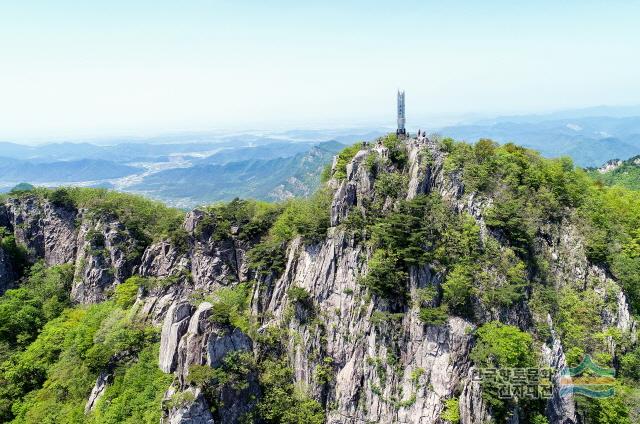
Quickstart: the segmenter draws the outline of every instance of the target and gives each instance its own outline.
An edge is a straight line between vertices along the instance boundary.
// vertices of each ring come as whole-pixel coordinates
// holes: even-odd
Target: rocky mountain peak
[[[590,331],[601,333],[609,353],[622,354],[636,341],[636,324],[627,295],[611,270],[594,261],[590,242],[582,233],[572,191],[572,168],[560,162],[548,162],[514,145],[500,147],[486,140],[470,146],[447,140],[387,137],[347,148],[334,159],[325,188],[310,198],[273,206],[239,199],[224,205],[194,209],[179,220],[172,214],[169,226],[150,211],[148,221],[158,220],[159,237],[149,237],[146,227],[126,211],[102,215],[90,207],[55,204],[48,196],[8,197],[0,207],[0,221],[26,251],[28,261],[44,260],[47,265],[74,264],[71,298],[75,304],[98,305],[112,302],[125,307],[134,323],[156,329],[157,368],[173,380],[163,393],[162,423],[283,422],[280,414],[305,414],[311,422],[344,423],[484,423],[508,418],[509,422],[530,422],[537,415],[553,423],[578,423],[581,417],[573,398],[560,395],[558,383],[562,368],[575,359],[578,345],[571,337],[562,307],[586,297],[596,312]],[[477,370],[498,361],[492,344],[505,333],[506,344],[521,341],[526,350],[515,360],[509,357],[494,366],[551,368],[555,386],[550,397],[534,405],[513,400],[496,401],[474,377]],[[118,370],[138,351],[131,349],[113,355],[99,370],[84,412],[92,415],[118,377]],[[0,281],[15,281],[9,259],[0,248]]]

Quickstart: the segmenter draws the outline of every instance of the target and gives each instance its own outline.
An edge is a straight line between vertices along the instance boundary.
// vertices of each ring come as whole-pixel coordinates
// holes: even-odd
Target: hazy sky
[[[154,134],[169,131],[247,128],[376,125],[394,124],[395,90],[400,86],[407,91],[407,123],[471,113],[504,114],[544,111],[605,104],[624,105],[640,103],[640,1],[623,1],[516,1],[276,1],[163,1],[121,0],[98,1],[30,1],[0,0],[0,139],[15,140],[35,138]]]

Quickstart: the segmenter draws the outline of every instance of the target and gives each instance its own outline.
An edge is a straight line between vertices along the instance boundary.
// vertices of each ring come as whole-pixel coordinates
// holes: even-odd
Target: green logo
[[[561,370],[559,381],[559,395],[574,394],[579,394],[593,398],[606,398],[614,395],[615,391],[613,386],[615,382],[615,369],[601,367],[595,363],[589,355],[586,355],[578,366],[565,368]]]

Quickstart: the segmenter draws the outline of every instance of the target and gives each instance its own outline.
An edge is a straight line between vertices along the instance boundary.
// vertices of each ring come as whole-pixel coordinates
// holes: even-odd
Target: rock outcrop
[[[214,234],[216,223],[205,222],[205,213],[197,209],[187,214],[183,226],[189,238],[188,245],[180,248],[163,241],[154,244],[145,250],[138,271],[142,276],[157,278],[177,277],[184,274],[189,274],[189,281],[182,281],[188,285],[187,289],[191,292],[196,291],[211,293],[217,288],[237,282],[246,281],[247,277],[247,267],[243,257],[250,246],[249,242],[239,240],[232,236],[221,239],[217,239]]]
[[[482,397],[482,390],[479,381],[475,381],[473,377],[474,371],[472,367],[466,376],[464,386],[459,400],[460,420],[461,423],[470,424],[483,424],[491,422],[491,417],[488,405],[485,402]]]
[[[76,224],[77,214],[77,210],[67,207],[57,206],[47,201],[43,206],[44,214],[43,219],[44,259],[46,264],[50,266],[73,262],[76,258],[77,250],[76,236],[77,232]]]
[[[136,238],[132,236],[123,224],[116,219],[100,219],[67,205],[59,205],[35,195],[24,195],[14,198],[9,198],[2,208],[0,220],[13,233],[16,243],[25,250],[28,262],[33,263],[41,259],[49,266],[75,262],[75,277],[72,298],[79,303],[94,303],[105,300],[114,287],[131,275],[138,260],[136,252],[144,248]]]
[[[137,241],[122,224],[115,220],[85,220],[78,231],[77,240],[79,248],[75,262],[76,266],[74,282],[71,295],[74,300],[80,303],[95,303],[105,300],[117,285],[125,281],[132,273],[137,260],[136,251],[140,248]]]
[[[290,341],[288,355],[294,367],[298,387],[333,405],[327,416],[328,423],[394,422],[437,423],[446,399],[459,396],[459,388],[466,377],[470,364],[468,357],[471,345],[471,324],[459,318],[452,318],[445,326],[426,326],[418,319],[416,310],[408,310],[401,322],[382,322],[372,319],[376,305],[368,299],[358,279],[365,271],[369,252],[360,244],[353,244],[351,238],[337,226],[351,213],[357,213],[373,195],[374,177],[364,164],[367,156],[375,152],[383,158],[387,155],[386,147],[378,146],[374,149],[359,151],[347,167],[347,178],[338,185],[333,198],[331,220],[333,226],[325,242],[310,246],[295,241],[289,246],[286,270],[279,279],[256,289],[254,313],[274,316],[275,321],[287,320],[287,311],[291,302],[287,297],[288,289],[295,286],[308,291],[314,304],[301,312],[299,306],[289,324],[290,333],[300,335]],[[436,170],[441,169],[442,162],[430,162],[419,154],[417,145],[409,157],[426,161],[411,165],[413,177],[409,186],[414,195],[431,190],[439,177]],[[317,368],[323,366],[323,358],[329,358],[334,376],[328,388],[313,378]],[[412,286],[420,287],[435,283],[428,271],[413,273]]]
[[[9,199],[5,207],[6,221],[14,233],[16,242],[25,247],[29,260],[33,262],[39,259],[43,259],[47,265],[55,265],[72,262],[75,258],[76,252],[76,228],[77,210],[68,207],[55,205],[47,200],[43,200],[35,196],[24,196]]]
[[[542,350],[542,357],[546,365],[553,370],[553,379],[554,387],[552,397],[548,400],[546,410],[547,416],[551,424],[575,424],[578,422],[575,410],[575,402],[572,393],[560,391],[559,382],[563,370],[567,367],[566,360],[561,342],[558,338],[556,333],[553,329],[553,324],[550,316],[547,318],[549,327],[551,328],[551,341],[550,345],[543,345]]]
[[[201,390],[197,388],[188,388],[182,395],[183,400],[178,401],[175,405],[175,398],[176,392],[172,389],[166,393],[166,403],[170,403],[161,421],[162,424],[214,424],[215,422],[212,414]]]
[[[181,339],[187,330],[193,308],[188,302],[172,303],[167,312],[162,327],[160,351],[159,364],[161,369],[167,373],[173,372],[176,368],[178,359],[178,346]]]
[[[15,284],[16,278],[11,256],[0,246],[0,296],[8,289],[12,288]]]
[[[174,372],[177,376],[177,384],[165,396],[169,398],[194,394],[195,398],[192,404],[167,412],[169,422],[208,422],[206,421],[187,421],[197,419],[210,419],[202,414],[203,408],[208,410],[211,406],[189,379],[189,371],[192,366],[205,366],[216,368],[223,366],[223,360],[230,352],[252,352],[253,346],[251,339],[237,328],[217,324],[210,319],[212,304],[208,302],[202,302],[194,312],[189,304],[181,303],[170,308],[163,326],[160,353],[160,367],[165,372]],[[247,386],[239,390],[224,385],[220,393],[220,398],[215,400],[218,406],[216,414],[223,418],[223,422],[236,423],[254,407],[259,391],[256,375],[252,374],[247,377]]]
[[[219,325],[210,320],[210,315],[212,304],[208,302],[202,302],[189,319],[186,329],[182,334],[176,347],[176,371],[183,381],[188,374],[190,365],[207,365],[211,367],[219,367],[226,354],[233,351],[252,351],[252,340],[238,328],[232,328],[226,325]],[[161,348],[161,358],[164,352]],[[167,346],[173,346],[172,342]],[[163,330],[163,341],[165,338]]]
[[[102,371],[98,377],[95,384],[90,393],[89,398],[85,406],[85,414],[87,414],[93,410],[104,393],[113,378],[113,374],[109,371]]]

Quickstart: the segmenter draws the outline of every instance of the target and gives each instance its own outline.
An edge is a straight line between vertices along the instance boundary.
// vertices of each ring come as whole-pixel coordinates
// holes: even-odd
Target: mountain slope
[[[2,273],[4,285],[20,283],[0,298],[0,338],[4,365],[0,369],[0,420],[19,422],[54,422],[287,423],[491,423],[638,423],[638,366],[640,362],[635,315],[640,309],[638,240],[640,206],[640,193],[617,188],[600,188],[567,160],[547,160],[524,148],[485,141],[472,145],[445,140],[387,138],[345,149],[335,159],[328,185],[309,198],[276,204],[240,200],[181,213],[136,197],[106,191],[72,189],[14,194],[1,199],[0,224],[5,227],[1,247],[12,266],[23,253],[31,268]],[[562,391],[562,368],[577,365],[587,353],[602,367],[615,367],[615,396],[593,400]],[[551,370],[551,377],[532,386],[549,388],[549,398],[501,397],[496,381],[476,379],[479,369]]]
[[[589,170],[590,175],[596,180],[605,185],[612,186],[617,185],[635,190],[640,190],[640,156],[636,156],[624,161],[615,159],[610,161],[598,168]]]
[[[301,141],[296,142],[257,136],[230,137],[207,143],[165,144],[131,143],[103,146],[84,144],[62,143],[38,146],[23,146],[4,143],[0,147],[5,155],[29,158],[24,160],[13,157],[0,158],[0,189],[7,191],[21,181],[50,186],[72,184],[82,186],[112,188],[146,194],[173,205],[185,207],[222,200],[229,200],[237,196],[258,198],[268,200],[279,200],[295,196],[307,196],[319,186],[319,172],[344,145],[334,141],[319,142]],[[55,159],[61,157],[69,159],[64,161]]]
[[[542,117],[538,119],[518,119],[518,117],[504,118],[493,121],[488,121],[473,125],[459,125],[441,129],[440,134],[458,139],[472,141],[484,138],[492,139],[501,143],[513,142],[537,150],[546,157],[570,156],[579,166],[599,166],[604,159],[613,158],[625,159],[640,153],[640,117],[622,117],[618,118],[594,115],[589,117],[580,117],[560,119],[552,119]]]
[[[235,149],[224,150],[196,162],[198,165],[211,164],[224,164],[232,162],[251,160],[267,160],[293,156],[300,153],[304,153],[310,150],[313,146],[319,144],[315,142],[300,142],[296,143],[288,142],[276,142],[260,146],[242,147]],[[332,149],[339,151],[343,146],[339,144]],[[327,142],[327,147],[331,146],[331,142]]]
[[[320,172],[331,160],[334,154],[345,146],[334,142],[325,142],[293,156],[265,159],[254,159],[229,161],[215,156],[204,161],[205,162],[222,160],[222,163],[210,164],[199,164],[192,167],[162,171],[146,177],[141,183],[128,187],[131,191],[143,193],[161,199],[166,199],[175,204],[192,206],[196,204],[232,199],[238,197],[265,200],[281,200],[295,196],[307,196],[317,189],[320,182],[319,178]]]
[[[63,183],[106,179],[123,177],[141,171],[137,167],[120,164],[105,160],[89,159],[36,163],[0,157],[0,174],[3,182],[17,182],[26,181],[34,183],[51,182]]]

